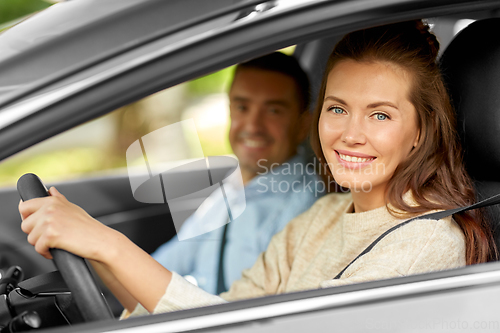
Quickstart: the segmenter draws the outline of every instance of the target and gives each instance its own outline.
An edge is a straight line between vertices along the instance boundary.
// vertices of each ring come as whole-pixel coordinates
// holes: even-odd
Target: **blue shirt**
[[[302,155],[296,155],[291,159],[278,167],[270,170],[262,166],[261,174],[252,179],[245,187],[246,207],[243,213],[231,222],[227,229],[224,257],[224,276],[226,288],[241,277],[241,272],[245,269],[252,267],[258,256],[261,252],[265,251],[273,235],[282,230],[289,221],[309,208],[324,192],[323,182],[314,173],[314,169],[310,164],[308,169]],[[212,294],[216,293],[218,268],[223,227],[222,227],[192,238],[179,241],[177,236],[161,246],[152,254],[153,258],[170,270],[184,276],[189,275],[192,283],[194,278],[199,287]],[[194,225],[199,225],[199,219],[206,219],[211,220],[225,218],[220,212],[220,205],[214,205],[214,209],[208,210],[201,215],[198,211],[187,219],[182,226],[180,232]],[[224,220],[215,222],[224,225]]]

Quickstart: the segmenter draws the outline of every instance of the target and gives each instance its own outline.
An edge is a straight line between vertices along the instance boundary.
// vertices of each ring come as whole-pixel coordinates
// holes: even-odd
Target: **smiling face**
[[[374,208],[384,204],[384,192],[387,184],[397,167],[408,155],[413,147],[417,145],[419,133],[417,126],[416,110],[409,100],[410,79],[408,74],[396,66],[380,62],[358,62],[351,60],[345,60],[336,64],[328,75],[324,101],[319,120],[318,129],[322,150],[335,180],[342,186],[350,188],[353,193],[370,193]]]
[[[231,123],[229,138],[233,151],[238,158],[245,184],[259,172],[267,171],[263,166],[268,167],[275,163],[280,164],[287,160],[296,153],[297,146],[304,138],[306,134],[304,120],[301,116],[300,104],[295,81],[289,76],[276,72],[258,69],[240,68],[236,74],[229,94]]]

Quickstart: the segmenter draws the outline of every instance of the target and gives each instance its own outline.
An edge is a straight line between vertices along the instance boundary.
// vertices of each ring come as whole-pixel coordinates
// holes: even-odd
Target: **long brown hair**
[[[396,169],[388,184],[386,191],[386,202],[399,211],[405,211],[408,218],[432,210],[450,209],[475,203],[475,192],[471,180],[464,167],[459,139],[455,129],[456,124],[455,115],[436,60],[439,48],[439,43],[426,24],[418,20],[361,30],[348,34],[337,44],[329,58],[322,82],[312,122],[311,144],[323,168],[332,176],[321,148],[318,130],[318,124],[324,99],[328,75],[337,63],[344,60],[352,60],[360,62],[389,62],[409,73],[412,79],[409,98],[417,112],[417,123],[420,130],[420,139],[417,145]],[[496,249],[489,226],[480,209],[454,215],[454,219],[461,228],[465,236],[466,246],[466,264],[474,264],[496,259]],[[403,200],[403,194],[410,190],[417,205],[412,207]],[[397,213],[388,206],[392,214],[396,217]]]

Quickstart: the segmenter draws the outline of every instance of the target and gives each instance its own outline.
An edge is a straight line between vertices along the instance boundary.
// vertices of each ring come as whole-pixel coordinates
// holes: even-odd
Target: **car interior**
[[[500,177],[498,172],[500,165],[500,156],[499,115],[497,99],[498,93],[497,88],[500,81],[500,42],[487,38],[489,31],[495,31],[500,28],[500,18],[492,18],[473,23],[457,35],[441,57],[440,64],[451,95],[452,102],[457,113],[458,123],[457,127],[465,153],[465,160],[468,171],[474,181],[479,201],[500,193]],[[496,205],[485,208],[491,222],[497,248],[500,248],[500,207]],[[464,49],[473,49],[474,52],[463,52]]]
[[[500,40],[493,37],[492,31],[500,31],[500,18],[489,18],[497,14],[490,12],[474,14],[473,18],[478,20],[462,30],[453,38],[453,27],[462,17],[449,17],[429,19],[437,33],[442,32],[442,49],[446,49],[439,60],[458,117],[457,127],[465,152],[466,167],[474,180],[479,200],[500,193],[500,116],[497,87],[500,83]],[[55,181],[46,185],[54,185],[72,201],[79,205],[99,221],[120,231],[149,253],[174,236],[176,231],[167,205],[139,202],[134,198],[125,169],[115,173],[107,172],[78,179]],[[9,238],[0,234],[0,271],[7,272],[11,266],[19,266],[24,270],[26,290],[38,288],[45,282],[36,277],[56,270],[53,264],[36,253],[19,227],[20,219],[16,209],[4,209],[2,218]],[[333,46],[342,36],[336,35],[297,44],[294,54],[308,73],[312,84],[311,96],[316,96],[326,60]],[[60,296],[65,313],[61,317],[46,300],[35,304],[22,303],[21,308],[37,307],[41,317],[55,319],[45,327],[66,325],[69,319],[71,324],[83,322],[82,318],[75,310],[72,301]],[[0,207],[17,207],[19,199],[16,188],[11,187],[0,188]],[[485,210],[491,221],[497,246],[500,250],[500,206],[491,206]],[[105,287],[100,285],[115,317],[120,315],[122,307]],[[4,309],[0,308],[0,321]]]

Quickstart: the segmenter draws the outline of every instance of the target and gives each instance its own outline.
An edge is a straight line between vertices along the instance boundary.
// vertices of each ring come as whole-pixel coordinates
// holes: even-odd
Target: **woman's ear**
[[[413,147],[416,147],[419,141],[420,135],[420,130],[418,130],[417,134]]]

